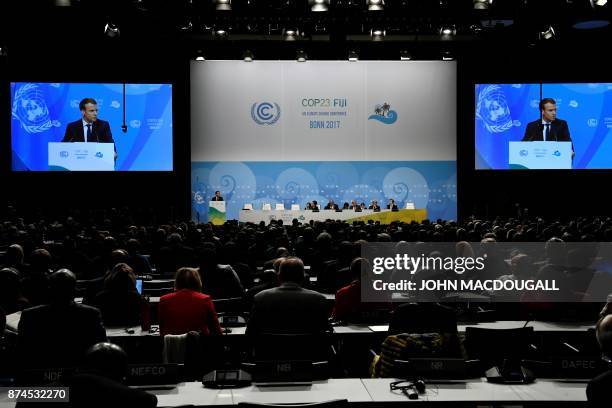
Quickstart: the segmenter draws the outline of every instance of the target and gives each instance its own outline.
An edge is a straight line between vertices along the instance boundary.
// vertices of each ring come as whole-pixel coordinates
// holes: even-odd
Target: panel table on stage
[[[239,214],[239,221],[244,222],[259,223],[263,221],[267,224],[273,220],[282,220],[284,224],[291,224],[294,218],[302,223],[307,223],[311,221],[324,221],[328,219],[338,220],[350,222],[359,221],[378,221],[382,224],[388,224],[392,222],[399,221],[409,223],[413,221],[420,222],[427,218],[427,213],[426,209],[404,209],[397,211],[385,210],[380,211],[364,210],[360,212],[356,212],[352,210],[337,211],[333,210],[322,210],[318,211],[304,210],[295,211],[287,210],[241,210]]]

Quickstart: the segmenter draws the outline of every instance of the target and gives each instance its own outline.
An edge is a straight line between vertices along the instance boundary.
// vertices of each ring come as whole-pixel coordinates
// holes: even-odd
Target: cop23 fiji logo
[[[260,125],[273,125],[280,119],[281,111],[280,106],[275,102],[254,102],[251,107],[251,116],[254,122]]]
[[[368,120],[375,120],[388,125],[395,123],[397,120],[398,116],[396,111],[391,109],[391,105],[386,102],[381,105],[376,105],[374,109],[374,114],[371,114],[368,118]]]

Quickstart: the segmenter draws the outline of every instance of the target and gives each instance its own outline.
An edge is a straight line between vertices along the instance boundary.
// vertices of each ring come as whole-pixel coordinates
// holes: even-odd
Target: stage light
[[[7,51],[6,47],[2,46],[0,46],[0,57],[6,57],[7,55]]]
[[[286,41],[293,41],[297,40],[300,36],[301,34],[299,30],[294,28],[283,29],[283,39]]]
[[[384,0],[367,0],[368,11],[380,11],[384,9],[384,4],[385,4]]]
[[[224,27],[216,27],[213,31],[214,36],[220,38],[224,38],[228,37],[229,33],[227,29]]]
[[[72,1],[70,0],[55,0],[54,3],[55,7],[56,6],[62,7],[71,6]]]
[[[548,40],[552,39],[556,36],[554,28],[552,26],[548,26],[547,28],[539,33],[539,38],[544,40]]]
[[[200,50],[198,50],[197,57],[196,55],[195,61],[205,61],[205,57],[202,51]]]
[[[444,51],[442,54],[442,60],[445,61],[450,61],[454,60],[454,58],[450,51]]]
[[[593,7],[599,6],[602,7],[606,5],[607,4],[607,0],[590,0]]]
[[[403,61],[410,61],[412,58],[411,54],[407,51],[406,50],[402,50],[401,52],[400,50],[400,60]]]
[[[231,0],[213,0],[215,4],[215,10],[220,11],[232,11]]]
[[[473,0],[473,8],[476,10],[487,10],[492,3],[494,1],[490,0]]]
[[[446,37],[454,36],[456,33],[456,29],[454,25],[445,25],[447,26],[442,26],[439,31],[441,36]]]
[[[115,38],[120,36],[120,31],[119,27],[111,22],[107,22],[104,28],[104,34],[110,38]]]
[[[374,29],[371,29],[370,32],[371,37],[373,41],[382,41],[384,38],[386,34],[386,31],[382,29],[378,28]]]
[[[305,62],[307,61],[307,57],[306,53],[302,50],[298,50],[296,54],[296,58],[297,62]]]
[[[243,54],[242,57],[245,62],[251,62],[254,60],[254,56],[252,52],[250,50],[246,50]]]
[[[191,20],[185,20],[187,21],[183,21],[179,26],[179,29],[182,31],[191,31],[193,27],[193,24]]]
[[[309,0],[309,3],[311,7],[311,11],[316,12],[323,12],[328,11],[330,0]]]
[[[358,54],[356,51],[352,50],[350,52],[349,50],[348,59],[349,61],[354,62],[359,60]]]

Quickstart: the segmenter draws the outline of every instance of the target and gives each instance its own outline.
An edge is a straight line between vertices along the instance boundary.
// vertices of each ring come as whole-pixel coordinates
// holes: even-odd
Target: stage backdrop
[[[341,205],[354,199],[368,203],[375,199],[384,205],[393,197],[402,208],[407,201],[413,201],[417,208],[426,208],[430,218],[456,219],[456,67],[454,62],[430,61],[398,62],[382,61],[311,61],[304,63],[289,61],[207,61],[191,63],[191,80],[192,219],[207,222],[208,202],[216,190],[220,190],[227,203],[227,219],[237,219],[243,203],[252,203],[256,210],[264,203],[284,203],[286,208],[295,203],[301,206],[314,199],[324,206],[330,198]]]

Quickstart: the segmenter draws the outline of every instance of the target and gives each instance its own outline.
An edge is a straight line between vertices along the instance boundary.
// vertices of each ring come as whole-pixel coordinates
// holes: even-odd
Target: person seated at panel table
[[[313,204],[311,202],[307,202],[307,203],[304,209],[307,210],[312,210],[313,208]]]
[[[212,334],[221,335],[221,329],[212,299],[209,295],[201,293],[202,285],[200,275],[195,268],[184,267],[177,270],[174,283],[175,292],[161,296],[159,304],[159,315],[160,333],[162,337],[167,334],[183,334],[192,331],[200,331],[206,335]]]
[[[367,208],[376,211],[380,211],[381,209],[380,205],[378,204],[377,200],[373,200],[369,207]]]
[[[332,200],[330,200],[326,206],[323,208],[326,210],[338,210],[339,208],[337,204]]]
[[[357,200],[352,200],[350,205],[349,208],[349,209],[354,210],[358,208],[359,208],[359,204],[355,201]]]
[[[367,209],[367,207],[365,203],[366,202],[362,202],[359,206],[361,210],[363,210]]]
[[[75,367],[81,363],[89,347],[101,341],[106,341],[106,332],[101,319],[100,311],[93,307],[76,303],[74,300],[76,284],[76,277],[69,269],[61,269],[49,276],[49,288],[50,304],[34,307],[23,311],[18,325],[18,351],[23,368],[64,367]]]
[[[609,406],[612,396],[612,369],[596,377],[589,382],[586,389],[586,393],[589,406],[594,407],[605,407]],[[612,315],[608,314],[601,318],[596,325],[596,337],[603,355],[608,359],[612,358]]]
[[[346,201],[343,205],[342,209],[344,210],[348,210],[349,208],[349,203],[347,202]]]
[[[394,210],[398,210],[398,207],[394,200],[394,199],[391,198],[389,201],[389,202],[386,207],[388,209]]]
[[[312,210],[317,211],[320,209],[318,202],[315,200],[313,200],[312,203]]]

